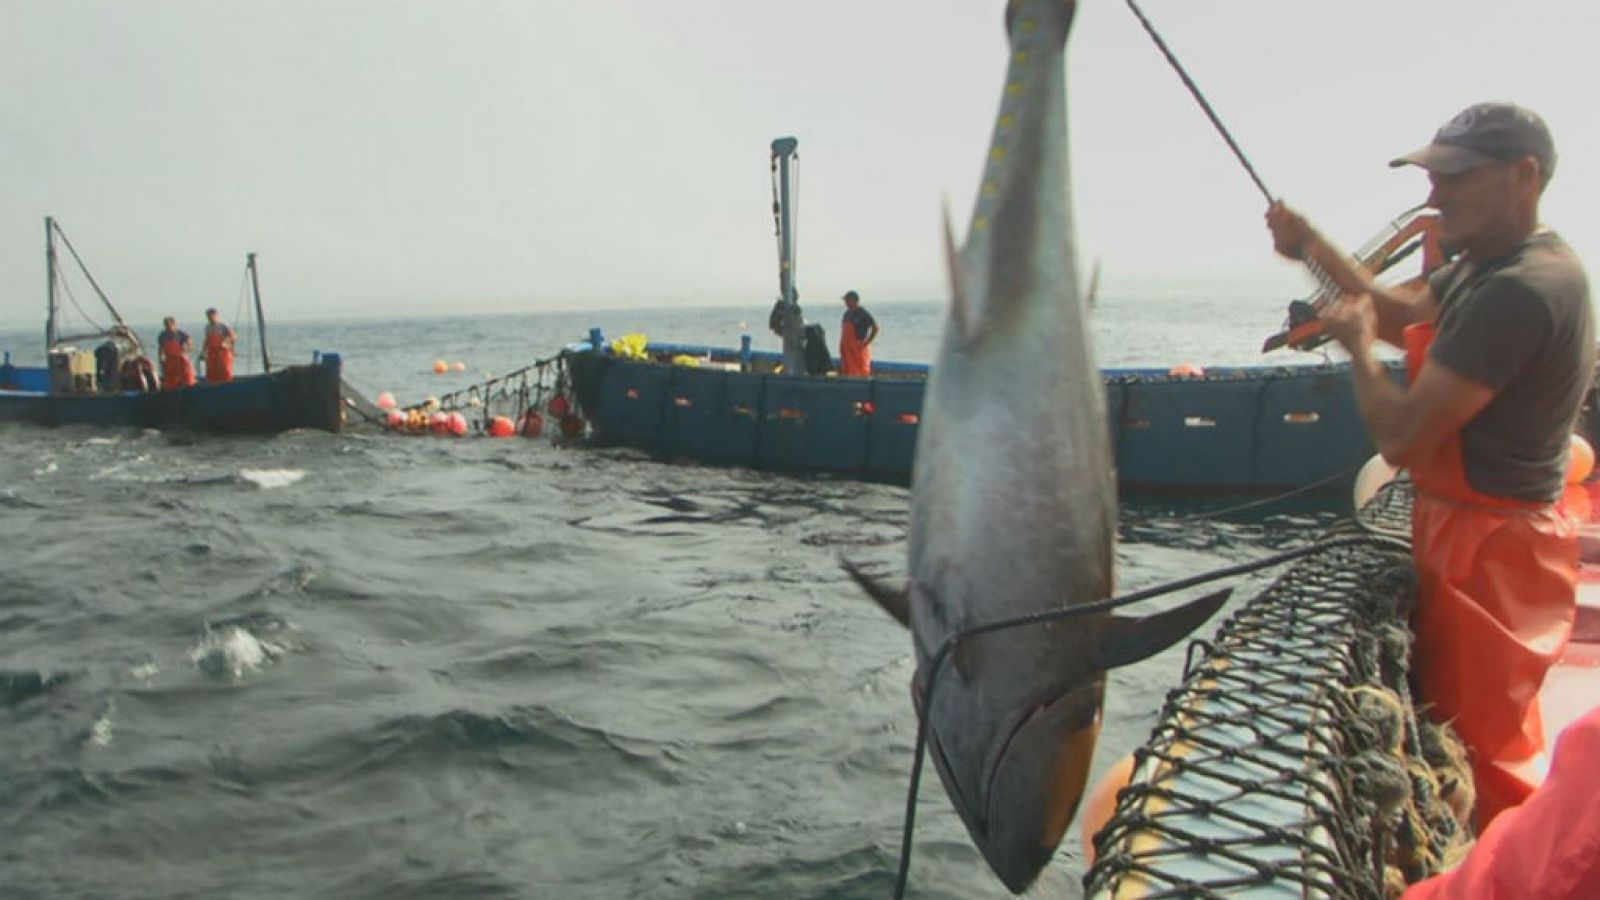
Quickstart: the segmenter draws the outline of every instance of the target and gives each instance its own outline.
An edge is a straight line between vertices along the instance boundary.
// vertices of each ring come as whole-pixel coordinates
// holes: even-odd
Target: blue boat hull
[[[650,354],[658,360],[682,353],[741,361],[742,371],[725,371],[622,358],[609,353],[569,352],[565,357],[575,392],[596,443],[634,447],[668,458],[781,470],[825,472],[902,483],[910,480],[927,367],[889,363],[873,378],[800,377],[759,372],[761,360],[746,352],[651,345]],[[1162,369],[1105,370],[1107,408],[1121,486],[1125,491],[1211,493],[1284,491],[1303,488],[1349,489],[1360,466],[1375,452],[1357,413],[1347,365],[1219,368],[1200,378],[1172,378]]]
[[[49,392],[47,370],[0,366],[0,421],[22,421],[46,425],[86,425],[106,427],[174,429],[220,433],[273,433],[302,427],[337,432],[344,426],[342,383],[338,358],[331,355],[316,365],[287,367],[264,375],[245,376],[219,385],[201,384],[183,389],[147,393],[81,394]]]

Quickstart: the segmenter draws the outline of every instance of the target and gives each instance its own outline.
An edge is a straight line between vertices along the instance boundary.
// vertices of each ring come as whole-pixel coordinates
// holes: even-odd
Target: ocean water
[[[916,727],[907,689],[913,666],[909,636],[865,599],[839,569],[841,555],[903,573],[908,493],[901,487],[654,462],[640,454],[531,441],[291,433],[262,439],[0,426],[0,898],[545,898],[886,898],[894,881]],[[654,310],[272,325],[274,363],[307,361],[314,350],[343,352],[348,380],[370,395],[390,390],[405,404],[532,363],[600,325],[611,336],[639,330],[655,339],[734,344],[743,330],[769,349],[764,306],[747,310]],[[1344,511],[1343,497],[1282,501],[1125,499],[1118,556],[1122,589],[1134,589],[1253,558],[1312,538]],[[1251,363],[1282,305],[1254,303],[1255,324],[1228,300],[1149,303],[1130,297],[1103,303],[1096,324],[1103,365]],[[915,897],[1008,897],[980,860],[930,770],[921,792],[910,888]],[[1144,739],[1182,667],[1182,646],[1112,675],[1095,775]],[[874,307],[884,331],[878,358],[928,361],[942,312],[931,305]],[[1032,895],[1075,898],[1083,865],[1075,826]],[[41,339],[33,332],[0,336],[22,363]],[[1235,603],[1259,591],[1271,573],[1237,582]],[[463,361],[466,372],[432,375],[433,360]],[[812,311],[835,335],[837,314]]]

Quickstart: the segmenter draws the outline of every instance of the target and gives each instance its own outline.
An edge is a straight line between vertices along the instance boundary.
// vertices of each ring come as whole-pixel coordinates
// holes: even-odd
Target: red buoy
[[[513,436],[518,432],[515,424],[508,416],[498,415],[493,417],[489,429],[489,434],[494,437],[508,437]]]
[[[543,417],[535,410],[530,408],[521,419],[518,430],[523,437],[536,438],[542,434],[543,424]]]
[[[559,418],[563,418],[571,412],[571,403],[569,399],[563,395],[557,395],[550,400],[548,406],[548,412],[554,417]]]

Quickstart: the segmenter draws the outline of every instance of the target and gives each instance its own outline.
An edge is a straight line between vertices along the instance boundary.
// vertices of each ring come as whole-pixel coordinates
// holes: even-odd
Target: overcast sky
[[[237,304],[246,252],[258,252],[269,315],[277,319],[674,305],[746,305],[761,315],[777,293],[768,144],[782,134],[800,139],[799,286],[803,305],[828,303],[853,286],[872,304],[943,299],[940,203],[965,227],[1006,65],[1001,0],[475,0],[194,0],[0,0],[0,327],[36,327],[44,316],[43,216],[55,215],[107,291],[135,324]],[[1425,175],[1385,167],[1469,102],[1514,99],[1545,114],[1562,156],[1544,214],[1591,261],[1600,258],[1600,69],[1591,4],[1574,0],[1345,0],[1143,0],[1142,5],[1268,183],[1352,247],[1425,195]],[[1084,0],[1069,45],[1068,78],[1080,254],[1100,261],[1105,293],[1150,298],[1153,316],[1171,293],[1255,296],[1300,293],[1301,273],[1271,256],[1261,220],[1264,201],[1121,0]]]

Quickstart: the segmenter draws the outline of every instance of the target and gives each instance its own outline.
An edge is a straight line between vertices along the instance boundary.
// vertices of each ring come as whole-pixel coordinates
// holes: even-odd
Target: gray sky
[[[959,230],[965,227],[1006,63],[1001,0],[528,0],[489,2],[294,0],[0,0],[0,327],[36,327],[44,310],[43,215],[56,215],[104,287],[135,325],[238,303],[246,251],[258,252],[269,315],[277,319],[674,305],[747,305],[759,318],[777,293],[767,145],[788,133],[800,138],[799,291],[812,314],[854,286],[869,304],[944,298],[939,206],[947,199]],[[1600,258],[1600,67],[1589,3],[1487,0],[1141,0],[1143,6],[1269,184],[1351,247],[1426,194],[1423,174],[1384,163],[1422,143],[1459,108],[1481,99],[1515,99],[1545,114],[1562,156],[1544,214],[1590,260]],[[1153,316],[1171,294],[1290,298],[1306,288],[1298,269],[1271,257],[1261,219],[1265,203],[1121,0],[1084,0],[1068,49],[1075,197],[1083,261],[1100,259],[1105,293],[1149,297]]]

